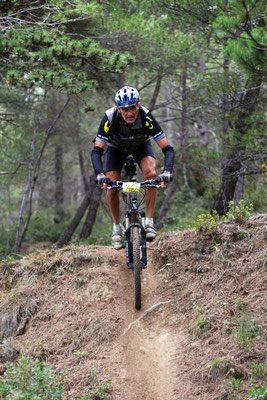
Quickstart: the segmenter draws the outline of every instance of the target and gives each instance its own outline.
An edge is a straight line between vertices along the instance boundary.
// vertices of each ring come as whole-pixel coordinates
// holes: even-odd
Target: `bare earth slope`
[[[25,351],[51,365],[55,371],[67,368],[65,375],[66,399],[81,397],[90,383],[88,373],[90,367],[96,368],[103,379],[112,379],[112,390],[108,398],[114,400],[201,400],[250,399],[251,384],[261,386],[264,376],[251,375],[252,365],[263,365],[265,356],[264,325],[266,284],[265,279],[266,259],[266,214],[251,218],[245,225],[222,223],[216,235],[197,234],[193,231],[179,231],[161,235],[148,249],[148,267],[142,274],[142,310],[134,310],[131,272],[125,266],[124,250],[117,252],[110,247],[84,246],[69,246],[59,250],[49,249],[31,253],[19,261],[0,263],[0,373],[2,378],[8,361],[16,362],[20,353]]]

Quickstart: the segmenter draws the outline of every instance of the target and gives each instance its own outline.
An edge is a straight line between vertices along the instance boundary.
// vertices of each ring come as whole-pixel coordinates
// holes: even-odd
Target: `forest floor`
[[[112,389],[108,395],[109,400],[245,400],[267,397],[252,397],[257,388],[263,392],[266,370],[261,369],[265,362],[266,346],[264,338],[266,295],[266,266],[267,260],[266,237],[267,215],[257,215],[241,226],[235,223],[221,223],[216,234],[197,233],[193,230],[162,233],[148,248],[148,266],[142,275],[142,308],[138,311],[134,309],[132,275],[125,265],[125,250],[117,251],[108,246],[69,246],[59,249],[36,250],[17,261],[0,263],[0,379],[4,379],[4,373],[8,362],[16,362],[21,353],[26,352],[39,359],[47,362],[57,372],[64,370],[65,399],[82,397],[90,382],[89,371],[91,367],[97,370],[99,383],[112,379]]]

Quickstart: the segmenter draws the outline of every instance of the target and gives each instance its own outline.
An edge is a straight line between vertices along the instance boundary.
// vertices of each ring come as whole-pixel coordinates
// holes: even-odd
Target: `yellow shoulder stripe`
[[[148,129],[153,129],[153,124],[152,124],[148,122],[146,122],[146,126],[148,126]]]
[[[108,119],[104,125],[104,131],[107,133],[109,131],[110,127],[109,121]]]

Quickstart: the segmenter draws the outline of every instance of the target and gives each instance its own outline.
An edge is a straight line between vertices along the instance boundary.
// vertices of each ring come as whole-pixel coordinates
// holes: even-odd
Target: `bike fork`
[[[141,231],[141,269],[145,269],[147,265],[147,257],[146,236],[146,232],[144,228],[141,224],[137,223],[133,223],[128,225],[128,228],[127,225],[127,221],[126,223],[126,229],[125,233],[126,241],[126,262],[129,269],[133,269],[133,258],[131,244],[131,237],[130,239],[131,232],[131,228],[135,226],[137,226]],[[126,222],[127,220],[127,214],[126,216]]]

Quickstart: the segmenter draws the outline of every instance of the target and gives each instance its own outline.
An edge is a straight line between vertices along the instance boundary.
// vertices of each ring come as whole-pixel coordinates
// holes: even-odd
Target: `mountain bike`
[[[135,177],[136,173],[136,168],[134,160],[132,156],[128,156],[124,165],[127,181],[114,181],[106,178],[105,182],[108,186],[108,190],[116,190],[120,191],[124,194],[123,199],[126,203],[125,220],[123,224],[125,241],[126,255],[126,263],[129,269],[133,270],[134,292],[134,302],[135,308],[139,310],[141,307],[141,271],[147,267],[147,252],[145,224],[145,212],[140,208],[144,205],[146,198],[146,191],[151,189],[160,187],[160,183],[164,180],[159,178],[146,180],[142,182],[137,182]]]

